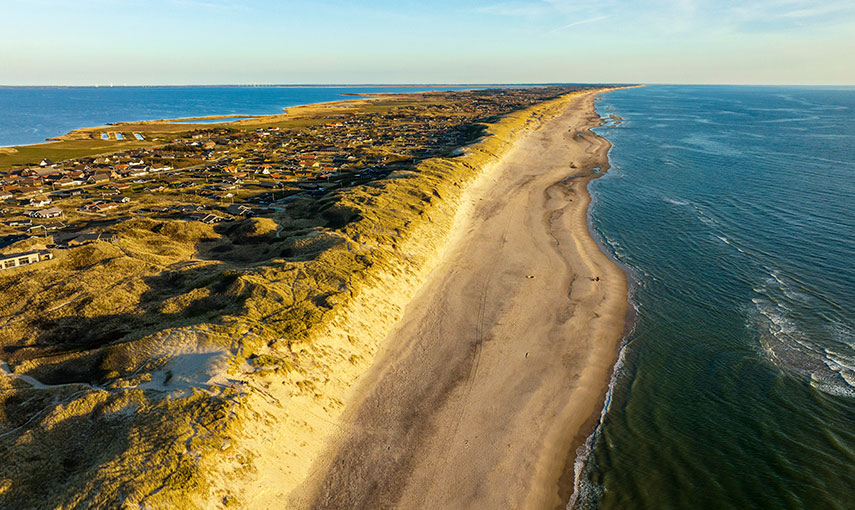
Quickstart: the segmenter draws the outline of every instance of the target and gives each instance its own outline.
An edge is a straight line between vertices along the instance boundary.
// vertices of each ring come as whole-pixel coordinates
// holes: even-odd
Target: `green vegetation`
[[[562,106],[567,89],[534,89],[512,92],[438,93],[374,102],[360,108],[318,109],[228,124],[239,129],[226,136],[240,141],[240,157],[265,157],[280,151],[282,160],[309,147],[320,148],[332,138],[335,111],[354,115],[351,135],[383,141],[352,152],[362,158],[399,155],[389,160],[342,170],[324,189],[305,192],[306,181],[293,181],[280,198],[249,219],[230,215],[225,223],[205,224],[169,207],[196,204],[226,215],[218,200],[189,192],[210,174],[194,170],[177,173],[164,192],[146,191],[153,183],[134,184],[125,191],[134,200],[105,217],[72,212],[67,221],[77,229],[108,230],[118,238],[56,251],[54,260],[0,273],[0,294],[7,305],[0,316],[0,354],[15,376],[32,377],[51,388],[32,386],[23,378],[0,376],[0,452],[7,461],[0,466],[0,507],[88,508],[141,507],[194,508],[212,490],[204,468],[209,458],[228,448],[229,438],[241,424],[243,386],[224,382],[250,380],[255,372],[277,374],[298,393],[315,397],[336,357],[363,364],[362,352],[328,352],[313,346],[352,319],[356,310],[370,308],[378,325],[392,320],[387,304],[371,302],[378,293],[404,293],[445,243],[466,186],[510,146],[514,133]],[[256,126],[287,126],[296,148],[273,147],[286,137],[255,137]],[[236,193],[239,203],[269,192],[247,185]],[[418,115],[421,123],[443,120],[435,130],[416,129],[411,119]],[[39,246],[37,237],[12,246],[7,251]],[[456,148],[485,136],[462,156],[454,156]],[[87,201],[83,198],[68,198],[72,208]],[[217,504],[236,505],[231,494]],[[187,135],[174,131],[172,143]],[[486,118],[496,121],[487,127],[479,122]],[[395,128],[413,133],[398,137]]]
[[[143,147],[152,146],[152,142],[126,141],[108,141],[84,139],[53,142],[34,145],[12,147],[14,151],[7,149],[0,152],[0,170],[6,170],[17,166],[28,165],[37,165],[44,158],[48,158],[54,161],[62,161],[74,158],[111,153],[121,150]]]

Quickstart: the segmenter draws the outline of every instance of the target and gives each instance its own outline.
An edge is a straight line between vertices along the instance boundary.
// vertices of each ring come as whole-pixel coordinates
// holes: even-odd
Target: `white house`
[[[50,198],[42,197],[38,198],[34,198],[30,199],[29,203],[31,206],[38,207],[43,207],[50,204],[52,201]]]
[[[63,215],[63,213],[61,209],[55,206],[50,208],[34,211],[30,215],[35,218],[50,218],[59,217]]]
[[[52,259],[53,257],[52,253],[46,250],[41,250],[39,251],[35,251],[23,253],[4,255],[0,255],[0,270],[11,269],[22,266],[29,265],[43,261]]]

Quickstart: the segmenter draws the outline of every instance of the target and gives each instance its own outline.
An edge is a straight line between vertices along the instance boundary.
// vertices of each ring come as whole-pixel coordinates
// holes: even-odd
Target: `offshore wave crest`
[[[664,200],[663,201],[669,204],[679,206],[685,206],[690,205],[690,202],[676,198],[666,197],[662,199]]]
[[[756,295],[753,299],[754,312],[749,319],[760,333],[760,345],[766,358],[784,372],[808,380],[812,387],[825,393],[855,398],[855,332],[852,327],[839,321],[827,319],[811,323],[804,319],[812,314],[804,312],[811,309],[811,297],[796,288],[786,278],[773,271],[762,285],[754,288]]]

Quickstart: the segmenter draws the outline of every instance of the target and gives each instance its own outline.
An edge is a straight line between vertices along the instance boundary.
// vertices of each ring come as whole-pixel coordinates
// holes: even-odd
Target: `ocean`
[[[592,183],[591,226],[614,256],[631,269],[637,322],[622,351],[601,425],[589,441],[587,454],[577,466],[577,491],[570,506],[588,509],[855,508],[855,272],[855,88],[650,86],[608,93],[597,106],[600,114],[624,117],[595,130],[613,143],[609,174]]]
[[[650,86],[608,93],[598,104],[599,113],[624,117],[595,130],[613,143],[610,172],[592,183],[591,226],[611,253],[631,270],[637,321],[621,355],[601,425],[591,438],[579,467],[578,488],[572,506],[588,509],[854,508],[851,483],[855,478],[855,168],[855,89],[754,87]],[[289,106],[342,99],[342,93],[409,92],[423,88],[364,87],[0,88],[0,146],[34,143],[79,128],[124,121],[232,114],[274,114]]]
[[[208,87],[28,87],[0,88],[0,147],[44,142],[46,138],[63,135],[75,129],[105,125],[109,123],[222,115],[268,115],[282,113],[282,109],[291,106],[349,99],[345,94],[364,94],[406,92],[419,92],[427,90],[458,90],[489,87],[485,86],[406,87],[362,86],[328,87],[324,86],[289,87],[240,87],[236,86]]]

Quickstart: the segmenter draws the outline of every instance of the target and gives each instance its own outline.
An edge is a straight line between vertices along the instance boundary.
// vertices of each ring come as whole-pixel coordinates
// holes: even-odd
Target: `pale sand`
[[[572,493],[572,468],[576,450],[595,426],[624,329],[628,310],[626,274],[603,254],[587,229],[587,211],[590,199],[586,186],[596,173],[588,169],[607,166],[608,143],[587,130],[600,121],[593,111],[594,92],[572,98],[564,112],[521,138],[512,150],[468,195],[472,202],[444,256],[404,312],[404,316],[385,341],[372,366],[352,390],[324,454],[317,459],[306,482],[290,496],[292,508],[404,509],[563,508]]]

